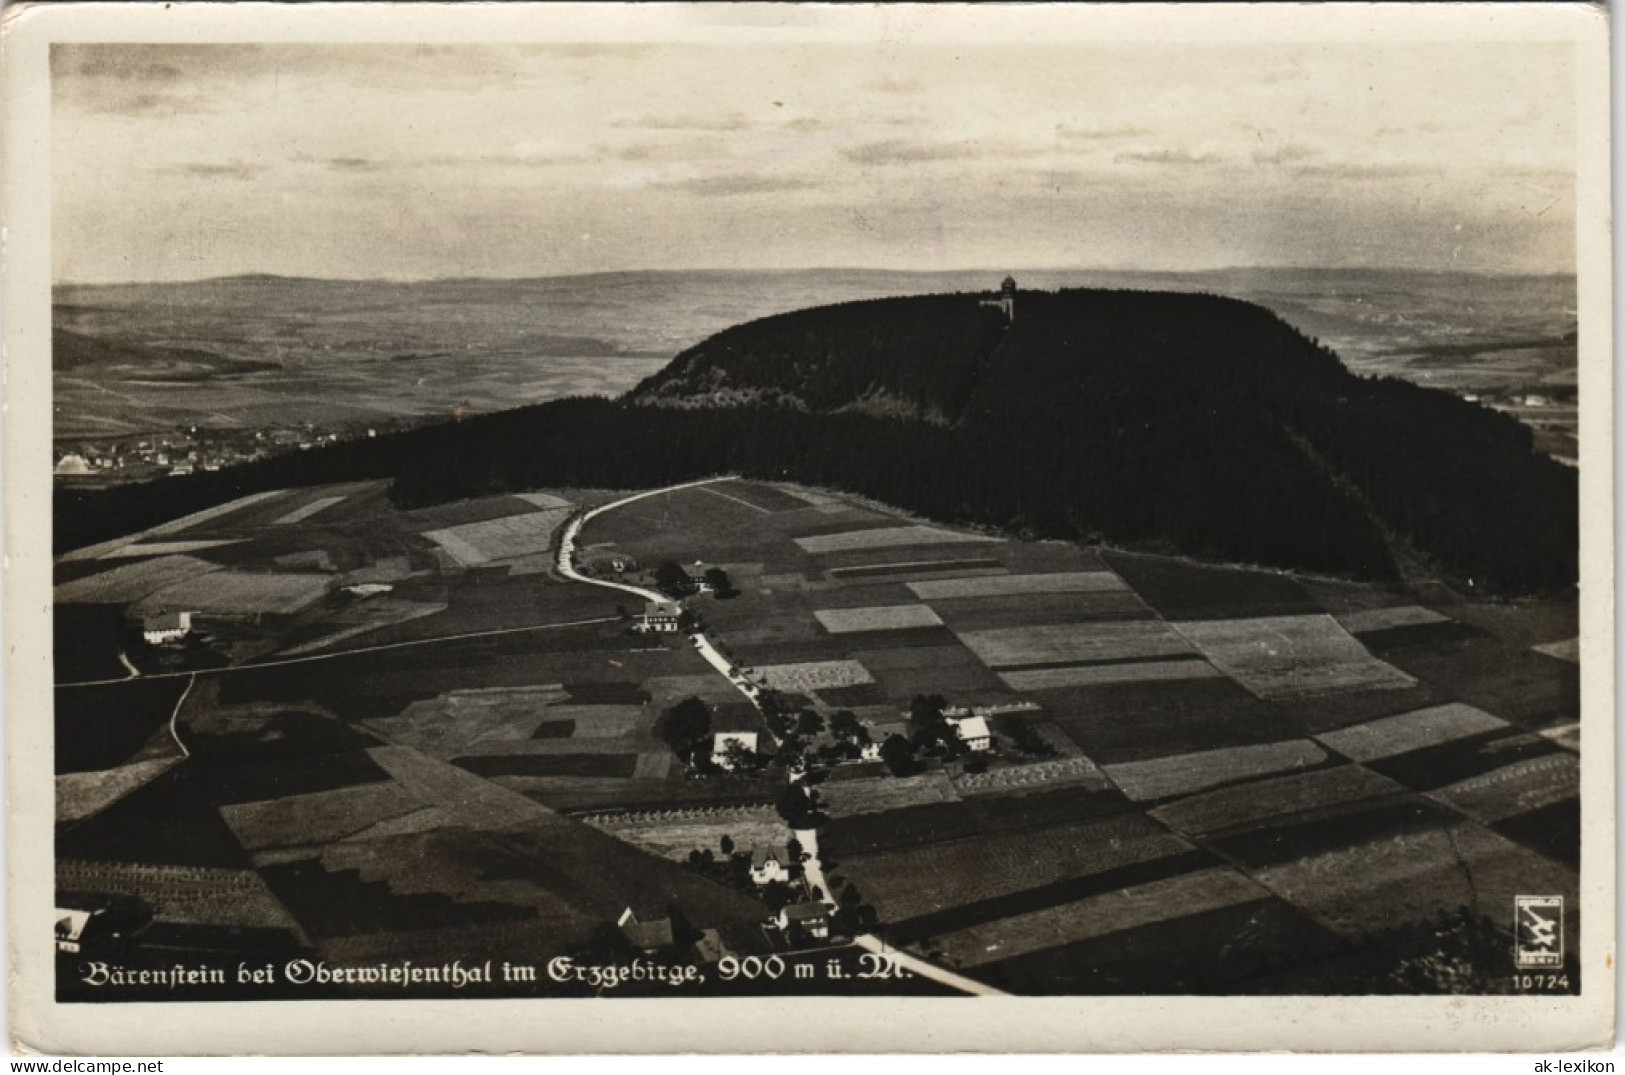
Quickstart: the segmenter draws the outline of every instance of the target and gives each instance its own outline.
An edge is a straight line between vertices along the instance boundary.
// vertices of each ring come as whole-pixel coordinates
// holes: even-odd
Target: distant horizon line
[[[1263,264],[1191,269],[1120,267],[987,267],[944,269],[911,269],[833,266],[756,268],[618,269],[577,272],[510,275],[420,276],[325,276],[308,274],[249,271],[179,279],[137,279],[98,281],[52,281],[51,289],[153,286],[180,286],[253,280],[332,283],[406,285],[449,283],[488,283],[637,276],[774,275],[837,273],[902,276],[942,276],[987,273],[993,276],[1027,273],[1046,274],[1070,273],[1175,276],[1200,276],[1242,272],[1367,273],[1514,278],[1577,277],[1577,271],[1501,270],[1360,265],[1322,266]]]

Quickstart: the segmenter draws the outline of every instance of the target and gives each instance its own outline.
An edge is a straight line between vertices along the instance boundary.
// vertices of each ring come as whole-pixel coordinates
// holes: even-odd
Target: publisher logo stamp
[[[1514,923],[1515,963],[1518,968],[1553,968],[1563,966],[1563,896],[1515,896]]]

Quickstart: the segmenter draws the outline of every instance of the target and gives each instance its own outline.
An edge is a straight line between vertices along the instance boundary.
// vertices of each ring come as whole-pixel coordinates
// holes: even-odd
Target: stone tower
[[[1001,308],[1008,324],[1014,321],[1015,298],[1017,286],[1012,276],[1007,276],[1003,281],[997,298],[980,300],[980,305]]]

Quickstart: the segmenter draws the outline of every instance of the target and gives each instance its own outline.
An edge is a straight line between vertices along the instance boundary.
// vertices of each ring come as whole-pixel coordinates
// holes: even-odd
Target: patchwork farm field
[[[1578,901],[1578,633],[1574,600],[1491,603],[1448,595],[1439,586],[1382,588],[963,531],[827,492],[731,478],[638,499],[590,519],[574,546],[646,589],[663,562],[722,568],[738,593],[692,595],[684,603],[736,674],[815,713],[811,742],[831,745],[829,722],[845,710],[875,743],[917,732],[908,712],[918,695],[976,710],[990,749],[898,770],[873,756],[807,777],[824,815],[818,842],[833,895],[850,886],[889,943],[1003,989],[1031,993],[1267,992],[1305,981],[1331,992],[1344,971],[1387,982],[1365,938],[1445,934],[1461,909],[1509,936],[1512,895],[1537,891]],[[695,776],[667,742],[666,711],[697,698],[717,721],[761,728],[761,715],[685,636],[632,633],[642,598],[569,580],[556,571],[557,537],[571,515],[624,494],[553,489],[400,512],[378,483],[257,495],[61,559],[57,566],[59,888],[138,897],[155,907],[166,958],[222,943],[214,930],[329,959],[467,959],[520,946],[529,954],[580,952],[627,908],[656,919],[673,909],[738,953],[771,951],[761,898],[687,866],[692,851],[784,842],[783,769]],[[193,613],[193,633],[177,645],[147,644],[141,624],[161,610]],[[1571,954],[1579,921],[1564,919]]]

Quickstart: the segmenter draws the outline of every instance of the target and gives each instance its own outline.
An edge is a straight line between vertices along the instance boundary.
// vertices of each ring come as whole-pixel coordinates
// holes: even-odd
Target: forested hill
[[[696,407],[774,405],[817,411],[852,410],[913,416],[952,424],[991,389],[1006,396],[1039,397],[1047,393],[1055,376],[1084,387],[1093,379],[1126,380],[1149,389],[1162,374],[1178,375],[1200,392],[1232,380],[1291,378],[1293,386],[1342,373],[1342,365],[1261,306],[1213,296],[1159,292],[1071,290],[1020,293],[1014,322],[975,294],[936,295],[849,302],[773,316],[729,328],[685,351],[627,395],[637,403]]]
[[[727,329],[680,354],[667,368],[643,382],[627,397],[640,403],[688,407],[774,405],[817,411],[844,410],[921,418],[941,424],[953,420],[964,406],[980,372],[1007,333],[1004,314],[968,295],[934,295],[849,302],[768,317]]]
[[[1018,294],[1014,322],[969,294],[848,303],[767,318],[726,330],[681,355],[622,401],[566,400],[224,471],[99,494],[58,494],[58,547],[82,545],[252,489],[365,477],[393,477],[395,498],[409,505],[545,486],[642,487],[726,472],[849,489],[945,521],[988,525],[1027,535],[1092,541],[1372,579],[1395,577],[1400,562],[1506,594],[1561,589],[1578,577],[1577,473],[1534,451],[1529,431],[1508,416],[1403,382],[1356,378],[1333,355],[1260,306],[1207,295],[1083,290]]]
[[[1577,473],[1534,451],[1530,430],[1506,415],[1404,381],[1355,377],[1334,354],[1259,305],[1211,295],[1097,290],[1018,293],[1013,322],[975,295],[947,295],[842,304],[767,318],[724,331],[684,353],[628,396],[636,403],[685,407],[767,405],[822,411],[856,410],[911,415],[952,427],[978,501],[972,516],[1039,533],[1154,544],[1194,554],[1381,577],[1395,573],[1394,551],[1492,589],[1525,590],[1558,587],[1577,577]]]

